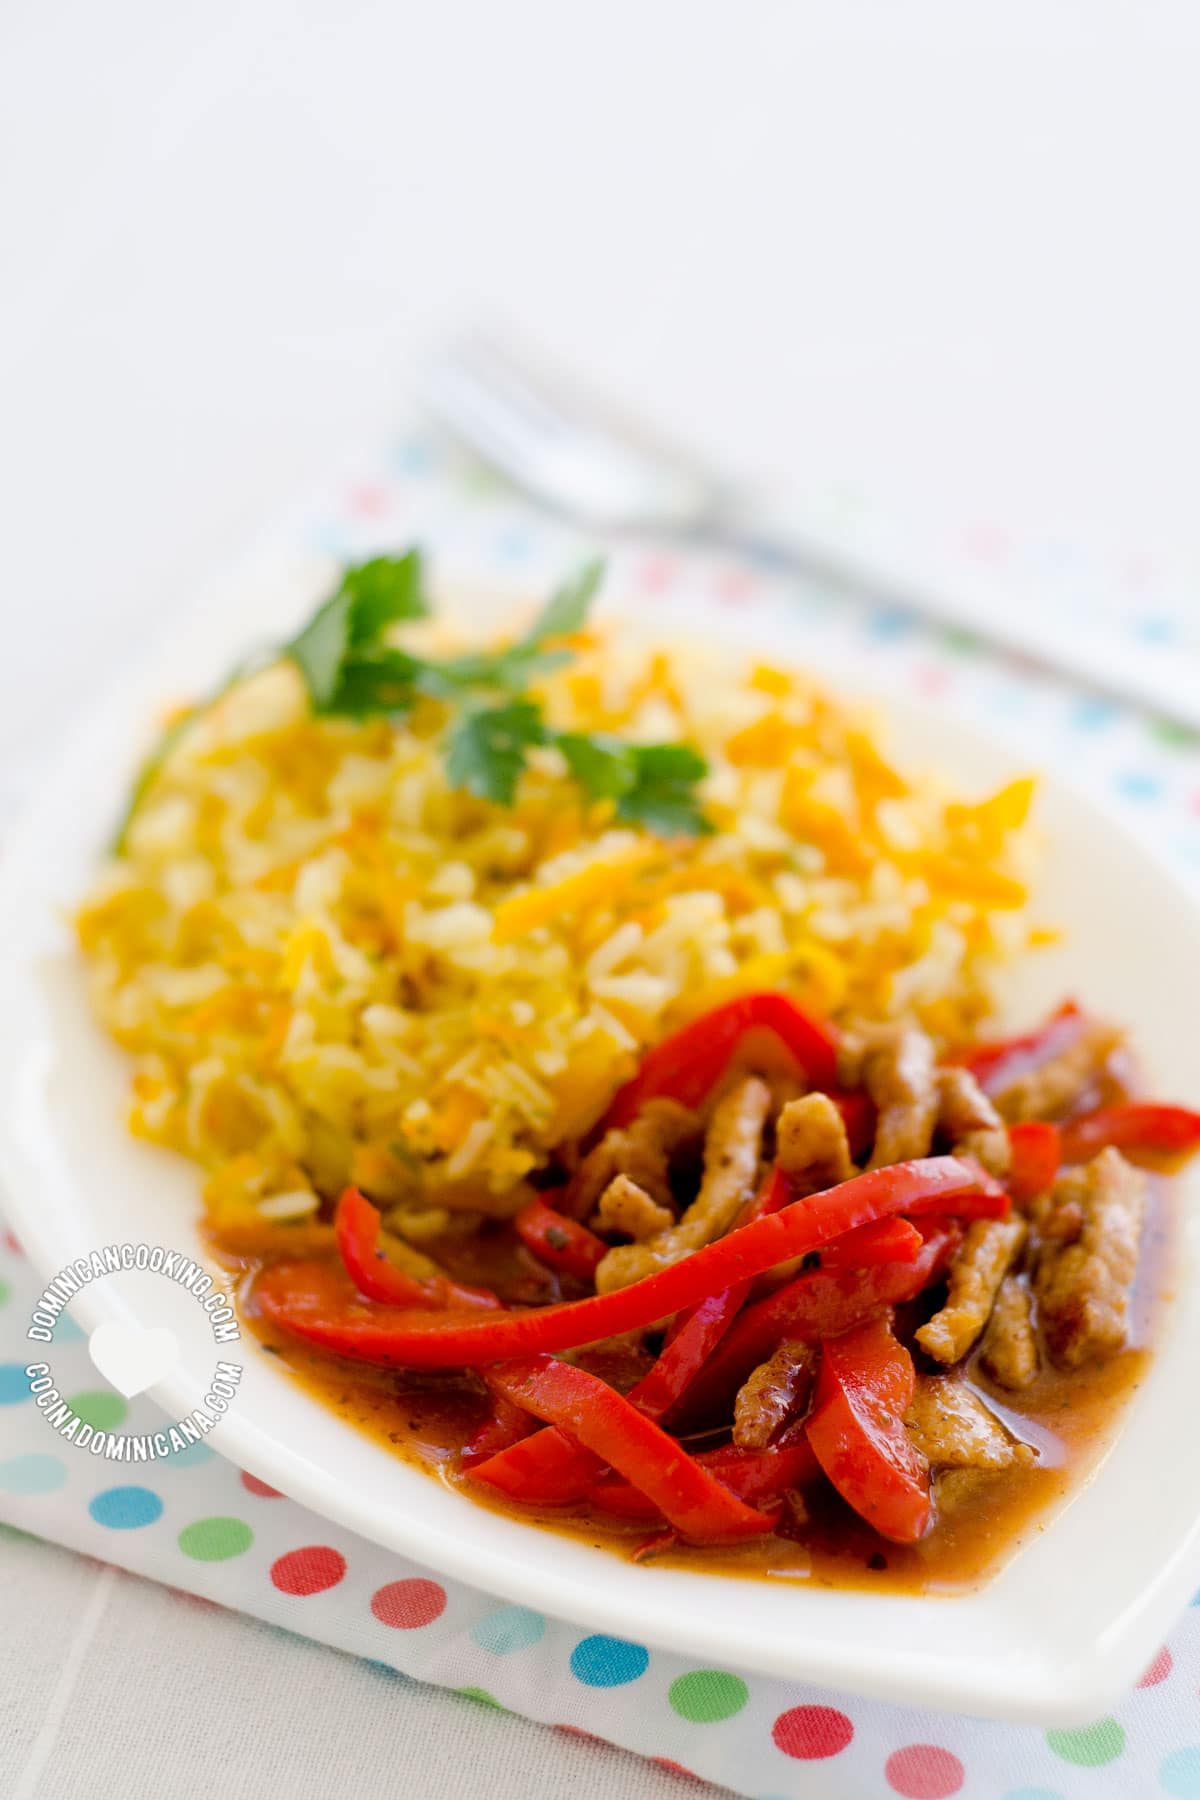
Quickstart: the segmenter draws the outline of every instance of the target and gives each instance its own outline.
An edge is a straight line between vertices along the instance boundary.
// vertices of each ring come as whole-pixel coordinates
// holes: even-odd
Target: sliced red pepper
[[[539,1432],[536,1438],[507,1449],[497,1444],[497,1453],[486,1465],[473,1468],[474,1477],[495,1486],[510,1496],[531,1503],[556,1505],[582,1499],[602,1465],[589,1451],[571,1443],[552,1427]],[[746,1283],[704,1299],[679,1318],[679,1328],[666,1344],[656,1363],[628,1393],[629,1402],[647,1417],[659,1419],[679,1401],[735,1317],[746,1294]]]
[[[1058,1125],[1042,1121],[1027,1121],[1011,1125],[1008,1129],[1011,1157],[1007,1184],[1013,1200],[1019,1204],[1026,1204],[1051,1187],[1057,1175],[1061,1159],[1060,1131]]]
[[[967,1198],[984,1190],[990,1179],[967,1161],[947,1155],[871,1170],[824,1192],[805,1197],[722,1238],[674,1264],[624,1288],[574,1302],[487,1317],[348,1303],[322,1264],[277,1263],[262,1271],[254,1287],[257,1304],[271,1322],[335,1353],[384,1366],[426,1367],[481,1366],[514,1356],[567,1349],[645,1327],[712,1294],[823,1245],[870,1220],[902,1212],[966,1210]]]
[[[515,1215],[513,1222],[517,1235],[531,1253],[547,1267],[584,1282],[591,1282],[599,1263],[607,1253],[608,1245],[597,1235],[578,1221],[554,1210],[540,1198],[534,1198]]]
[[[863,1089],[829,1089],[828,1095],[840,1112],[846,1132],[850,1157],[857,1162],[873,1141],[877,1122],[877,1108],[869,1094]]]
[[[745,1308],[699,1374],[672,1423],[688,1428],[726,1416],[737,1390],[756,1367],[768,1358],[785,1337],[813,1342],[843,1334],[858,1323],[913,1298],[942,1276],[960,1236],[946,1221],[930,1222],[930,1231],[913,1263],[891,1263],[865,1270],[818,1269],[802,1275],[765,1298]]]
[[[886,1321],[878,1319],[824,1344],[814,1409],[805,1425],[809,1442],[825,1474],[845,1500],[881,1535],[898,1542],[917,1542],[928,1528],[931,1509],[929,1469],[904,1430],[903,1417],[913,1397],[915,1378],[911,1355],[896,1339]]]
[[[492,1380],[514,1404],[563,1429],[644,1492],[670,1524],[691,1542],[700,1544],[726,1542],[773,1530],[772,1518],[744,1503],[652,1421],[636,1410],[625,1397],[582,1369],[549,1357],[533,1357],[505,1364],[493,1372]]]
[[[771,1446],[761,1450],[743,1450],[731,1445],[698,1454],[695,1459],[742,1500],[756,1507],[771,1503],[789,1489],[807,1486],[822,1473],[808,1441],[801,1436],[795,1442]],[[620,1517],[650,1524],[662,1516],[652,1499],[623,1478],[607,1475],[592,1484],[585,1496],[594,1507]]]
[[[1200,1148],[1200,1113],[1181,1106],[1161,1103],[1128,1102],[1103,1108],[1069,1122],[1061,1128],[1063,1163],[1076,1163],[1090,1159],[1106,1147],[1114,1146],[1132,1159],[1169,1160],[1185,1157]]]
[[[503,1310],[502,1303],[491,1290],[461,1284],[443,1276],[418,1278],[389,1260],[379,1245],[381,1218],[379,1211],[354,1187],[346,1187],[338,1202],[335,1217],[336,1242],[346,1270],[361,1293],[370,1299],[392,1305],[440,1310],[469,1308]]]
[[[1075,1001],[1066,1001],[1040,1026],[1027,1034],[977,1043],[955,1059],[968,1069],[987,1093],[993,1094],[1001,1091],[1018,1078],[1069,1048],[1082,1035],[1087,1023],[1086,1017]]]
[[[668,1097],[694,1110],[702,1106],[727,1069],[742,1038],[751,1030],[766,1030],[779,1040],[814,1088],[836,1087],[836,1039],[830,1026],[808,1014],[783,993],[767,992],[740,996],[699,1017],[663,1041],[645,1056],[638,1074],[616,1094],[605,1120],[606,1127],[627,1126],[651,1098]]]
[[[914,1263],[924,1243],[920,1232],[910,1221],[900,1218],[891,1218],[874,1222],[847,1233],[820,1252],[822,1268],[853,1269],[872,1267],[889,1263]]]
[[[468,1469],[527,1439],[536,1428],[528,1414],[516,1406],[501,1392],[493,1391],[491,1395],[491,1408],[487,1417],[464,1446],[460,1456],[462,1466]]]

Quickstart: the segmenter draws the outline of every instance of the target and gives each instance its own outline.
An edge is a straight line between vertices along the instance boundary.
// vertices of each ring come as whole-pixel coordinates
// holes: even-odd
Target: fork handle
[[[838,586],[857,597],[895,605],[968,632],[1067,677],[1200,730],[1200,656],[1186,644],[1143,640],[1102,620],[1082,627],[1078,617],[1068,617],[1060,596],[1043,584],[1010,575],[959,555],[915,547],[903,533],[881,520],[844,535],[760,503],[731,506],[720,519],[719,538],[749,555]]]

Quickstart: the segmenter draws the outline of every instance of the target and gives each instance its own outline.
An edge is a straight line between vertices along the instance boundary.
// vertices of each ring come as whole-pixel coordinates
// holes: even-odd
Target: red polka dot
[[[677,1762],[667,1758],[657,1757],[647,1759],[669,1773],[697,1783],[701,1778]]]
[[[15,1235],[10,1230],[6,1230],[4,1234],[4,1239],[7,1249],[14,1255],[23,1255],[22,1247]]]
[[[1155,1686],[1167,1679],[1173,1669],[1173,1659],[1169,1648],[1163,1647],[1155,1657],[1137,1684],[1139,1688]]]
[[[965,1778],[964,1767],[960,1760],[948,1750],[929,1744],[916,1744],[901,1748],[892,1754],[885,1765],[885,1774],[891,1788],[907,1800],[944,1800],[960,1791]]]
[[[286,1553],[275,1561],[270,1570],[271,1581],[281,1592],[301,1596],[315,1594],[337,1585],[345,1576],[347,1564],[341,1553],[331,1547],[312,1544]]]
[[[664,593],[674,584],[679,572],[678,563],[666,557],[654,557],[648,559],[643,563],[639,572],[639,582],[643,590],[652,593]]]
[[[360,517],[377,517],[386,512],[388,505],[388,496],[386,490],[377,483],[364,482],[352,489],[348,496],[349,509]]]
[[[747,571],[738,567],[721,572],[714,583],[717,599],[728,606],[740,606],[748,604],[754,597],[756,586],[755,578]]]
[[[553,1728],[561,1732],[566,1733],[594,1742],[604,1742],[597,1735],[575,1725],[566,1723],[559,1723]]]
[[[852,1740],[854,1728],[850,1719],[838,1709],[822,1706],[798,1706],[779,1715],[772,1728],[772,1737],[777,1748],[786,1755],[797,1759],[814,1760],[835,1756],[845,1749]]]
[[[919,668],[914,672],[913,683],[918,692],[927,697],[936,698],[945,693],[950,684],[950,677],[946,671],[933,665],[927,665]]]
[[[250,1494],[265,1498],[283,1497],[280,1492],[246,1471],[242,1471],[240,1478],[243,1486]]]
[[[387,1584],[376,1591],[371,1598],[371,1611],[380,1622],[392,1628],[415,1629],[429,1625],[441,1615],[447,1603],[446,1591],[437,1583],[424,1578],[412,1578]]]

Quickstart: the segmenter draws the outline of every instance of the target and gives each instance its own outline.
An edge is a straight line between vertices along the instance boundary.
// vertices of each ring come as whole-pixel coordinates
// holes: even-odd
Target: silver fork
[[[1185,651],[1139,642],[1106,622],[1084,630],[1055,593],[958,557],[917,550],[902,531],[875,524],[870,536],[847,536],[820,522],[765,507],[695,460],[654,440],[644,429],[533,366],[510,347],[479,333],[461,340],[425,368],[418,380],[418,396],[448,430],[505,477],[545,505],[597,533],[645,534],[735,549],[859,597],[891,603],[973,633],[1052,669],[1200,729],[1200,661]]]

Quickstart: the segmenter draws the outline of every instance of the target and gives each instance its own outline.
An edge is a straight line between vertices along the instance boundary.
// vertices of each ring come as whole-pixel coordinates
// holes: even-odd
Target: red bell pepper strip
[[[1067,1049],[1082,1035],[1087,1023],[1085,1015],[1075,1001],[1066,1001],[1041,1025],[1029,1033],[1013,1037],[980,1042],[953,1059],[969,1070],[987,1094],[998,1093],[1019,1077]]]
[[[890,1263],[914,1263],[924,1241],[919,1230],[906,1219],[890,1218],[874,1222],[847,1233],[820,1252],[822,1268],[854,1269],[872,1267]]]
[[[597,1265],[607,1253],[608,1245],[598,1236],[578,1221],[554,1210],[539,1198],[534,1198],[515,1215],[513,1222],[517,1235],[531,1253],[545,1266],[584,1282],[592,1282]]]
[[[260,1273],[253,1292],[260,1311],[276,1325],[340,1355],[388,1367],[477,1367],[515,1356],[567,1349],[641,1328],[789,1259],[818,1248],[860,1225],[898,1212],[957,1212],[990,1181],[977,1166],[946,1155],[872,1170],[816,1195],[807,1196],[708,1245],[684,1259],[622,1289],[568,1303],[486,1317],[349,1303],[320,1263],[275,1263]]]
[[[534,1439],[505,1448],[498,1444],[495,1457],[471,1470],[475,1478],[488,1482],[512,1497],[530,1503],[555,1505],[583,1499],[602,1465],[589,1451],[572,1443],[551,1426],[538,1433]],[[746,1283],[710,1296],[679,1316],[679,1327],[647,1374],[630,1391],[627,1398],[643,1415],[658,1420],[679,1401],[733,1320],[745,1297]]]
[[[470,1468],[489,1459],[529,1437],[536,1427],[528,1414],[516,1406],[501,1392],[493,1391],[491,1395],[491,1409],[487,1417],[464,1446],[460,1454],[462,1468]]]
[[[1200,1113],[1181,1106],[1158,1103],[1129,1102],[1103,1108],[1068,1122],[1061,1129],[1063,1163],[1076,1163],[1087,1160],[1112,1145],[1136,1161],[1143,1156],[1153,1161],[1185,1157],[1200,1148]]]
[[[758,1507],[777,1499],[787,1490],[808,1485],[822,1473],[811,1448],[802,1435],[795,1442],[779,1444],[755,1451],[740,1449],[731,1445],[698,1454],[695,1459],[743,1501]],[[638,1488],[619,1477],[608,1475],[593,1483],[586,1496],[592,1506],[620,1517],[650,1523],[662,1516],[652,1500]]]
[[[877,1119],[877,1108],[869,1094],[863,1089],[829,1089],[828,1095],[840,1112],[846,1132],[850,1157],[857,1161],[873,1141]]]
[[[1060,1128],[1051,1122],[1027,1121],[1014,1124],[1008,1128],[1011,1156],[1007,1185],[1014,1202],[1025,1205],[1051,1187],[1057,1175],[1061,1159]]]
[[[492,1380],[513,1403],[564,1429],[647,1495],[670,1524],[691,1542],[699,1544],[725,1542],[773,1530],[771,1517],[745,1504],[658,1426],[635,1409],[624,1396],[581,1368],[547,1357],[533,1357],[504,1364],[492,1373]]]
[[[605,1128],[630,1124],[650,1098],[669,1097],[692,1109],[702,1106],[727,1069],[741,1039],[755,1028],[772,1032],[815,1088],[836,1087],[836,1040],[831,1027],[805,1013],[787,996],[776,991],[740,996],[699,1017],[648,1052],[637,1075],[617,1093],[604,1120]]]
[[[389,1260],[379,1245],[381,1214],[356,1188],[347,1187],[340,1196],[335,1215],[336,1242],[346,1270],[361,1293],[370,1299],[392,1305],[440,1310],[468,1308],[503,1310],[502,1301],[489,1290],[461,1284],[441,1275],[420,1279]]]
[[[680,1409],[673,1416],[673,1426],[691,1428],[726,1416],[738,1389],[756,1367],[768,1358],[785,1337],[814,1342],[840,1335],[860,1323],[914,1297],[941,1277],[957,1244],[959,1232],[942,1221],[933,1225],[914,1263],[888,1263],[867,1270],[819,1269],[803,1275],[744,1309],[692,1385]]]
[[[814,1408],[806,1423],[807,1438],[823,1470],[846,1502],[882,1535],[897,1542],[917,1542],[928,1528],[931,1509],[929,1468],[904,1432],[903,1417],[913,1397],[915,1378],[911,1355],[895,1338],[885,1320],[877,1319],[824,1344]]]

